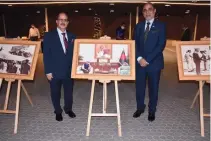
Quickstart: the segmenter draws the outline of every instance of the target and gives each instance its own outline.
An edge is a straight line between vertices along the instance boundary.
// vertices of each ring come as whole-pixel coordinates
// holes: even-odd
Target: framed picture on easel
[[[32,100],[25,87],[23,84],[22,80],[33,80],[39,53],[40,47],[40,42],[16,40],[0,40],[0,77],[1,83],[3,79],[8,82],[6,95],[5,98],[4,106],[2,110],[0,108],[0,113],[15,114],[14,132],[16,135],[18,127],[19,112],[21,89],[22,89],[30,103],[32,107],[34,105],[33,104]],[[16,105],[15,110],[12,110],[8,109],[9,100],[9,96],[11,91],[11,86],[14,81],[18,80],[17,90],[17,94]]]
[[[182,80],[210,80],[210,67],[211,55],[210,57],[211,52],[211,48],[210,41],[186,41],[184,42],[177,42],[176,48],[177,54],[177,60],[179,75],[179,79]]]
[[[25,41],[17,40],[1,40],[0,43],[0,78],[16,79],[27,80],[33,80],[34,75],[37,61],[40,48],[40,42]]]
[[[115,79],[122,80],[135,80],[135,48],[134,41],[130,40],[97,40],[81,39],[77,39],[75,40],[74,51],[72,69],[72,78],[85,79],[102,79],[117,80]]]

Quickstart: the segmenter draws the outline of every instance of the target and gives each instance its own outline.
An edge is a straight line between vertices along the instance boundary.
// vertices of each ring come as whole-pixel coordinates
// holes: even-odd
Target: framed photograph
[[[177,52],[177,59],[179,75],[179,79],[182,80],[210,80],[210,64],[211,56],[210,58],[211,52],[211,48],[210,41],[186,41],[184,42],[177,42],[176,50]]]
[[[25,80],[33,80],[35,71],[41,43],[39,42],[31,41],[11,40],[0,40],[0,78],[16,79]]]
[[[81,39],[76,39],[75,42],[74,47],[74,51],[72,69],[72,78],[83,79],[94,79],[101,80],[99,79],[120,80],[135,80],[135,45],[134,41],[130,40],[113,40]]]

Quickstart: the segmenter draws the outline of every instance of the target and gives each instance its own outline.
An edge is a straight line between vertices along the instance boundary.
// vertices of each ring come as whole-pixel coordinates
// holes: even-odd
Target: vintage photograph
[[[209,80],[210,78],[210,67],[211,56],[210,58],[211,50],[210,41],[177,41],[176,44],[177,58],[177,62],[179,75],[179,79],[182,80]]]
[[[210,63],[211,57],[210,59],[211,47],[208,45],[182,45],[181,48],[183,59],[183,63],[184,75],[209,75],[210,73]]]
[[[10,40],[3,40],[1,41],[0,42],[0,78],[23,79],[28,80],[33,80],[34,76],[35,68],[36,70],[36,65],[40,49],[40,47],[41,43],[39,41],[35,42],[30,41]]]
[[[22,74],[29,74],[35,49],[35,45],[20,45],[4,44],[0,44],[0,73],[5,73]]]
[[[106,43],[101,43],[102,41],[97,40],[93,43],[90,43],[80,42],[76,45],[74,49],[77,49],[77,61],[74,61],[76,66],[76,71],[72,71],[76,73],[73,75],[85,75],[90,78],[90,76],[102,76],[106,77],[106,75],[111,76],[130,76],[134,75],[133,69],[135,69],[135,66],[131,59],[132,58],[133,60],[135,54],[134,53],[131,57],[131,49],[133,45],[133,42],[127,43],[121,43],[122,42],[123,41],[116,42],[112,42],[112,40],[103,41]],[[74,66],[73,64],[73,68],[74,70]],[[79,77],[81,76],[76,76]]]

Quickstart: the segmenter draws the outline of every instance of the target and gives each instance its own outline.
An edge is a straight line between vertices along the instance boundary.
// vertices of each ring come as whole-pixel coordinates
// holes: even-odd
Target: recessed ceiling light
[[[169,7],[172,5],[167,4],[164,6]]]
[[[109,5],[114,5],[114,3],[110,3]]]
[[[92,9],[91,8],[87,9],[91,11]]]
[[[40,11],[35,12],[38,13],[40,13]]]
[[[13,5],[9,5],[7,6],[11,6]]]
[[[76,13],[80,11],[76,10],[75,10]]]

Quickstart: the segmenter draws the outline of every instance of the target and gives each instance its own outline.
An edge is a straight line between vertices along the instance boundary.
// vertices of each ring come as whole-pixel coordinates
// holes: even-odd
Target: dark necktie
[[[68,49],[68,42],[66,36],[65,38],[65,33],[62,33],[63,37],[63,39],[66,50]]]
[[[150,26],[150,22],[147,22],[147,26],[144,34],[144,43],[146,41],[148,33],[150,29],[149,24]]]

